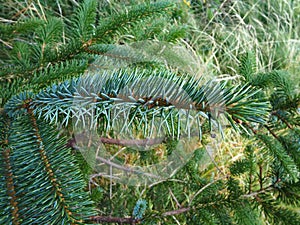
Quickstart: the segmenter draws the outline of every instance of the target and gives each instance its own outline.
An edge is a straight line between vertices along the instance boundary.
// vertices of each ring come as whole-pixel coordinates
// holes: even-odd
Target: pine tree
[[[177,9],[178,5],[168,2],[146,3],[128,7],[117,13],[111,8],[91,0],[86,0],[73,9],[67,1],[63,2],[66,12],[62,14],[60,4],[43,2],[34,6],[37,15],[31,16],[27,10],[18,21],[12,23],[14,16],[1,14],[9,21],[0,25],[1,50],[0,93],[1,116],[0,121],[1,132],[0,141],[0,224],[63,224],[120,223],[171,224],[175,221],[184,224],[261,224],[266,220],[274,224],[299,224],[300,214],[291,206],[299,206],[299,106],[300,96],[293,92],[292,83],[284,71],[274,71],[267,73],[257,73],[250,54],[241,59],[240,74],[244,76],[244,81],[227,81],[199,79],[176,68],[177,56],[172,51],[166,53],[174,62],[172,66],[166,66],[157,53],[153,53],[155,57],[146,56],[137,51],[128,51],[127,43],[150,40],[172,43],[183,37],[185,28],[175,22],[183,12]],[[94,184],[87,192],[87,180],[97,165],[91,168],[85,155],[78,154],[78,148],[83,153],[97,151],[98,145],[90,135],[95,135],[114,155],[119,149],[115,146],[125,146],[127,156],[134,157],[142,166],[161,161],[154,146],[158,145],[164,156],[170,154],[177,149],[185,151],[181,138],[191,141],[196,137],[199,148],[193,151],[191,159],[177,171],[171,171],[171,177],[146,185],[138,200],[135,195],[140,189],[117,183],[118,202],[112,202],[111,190],[105,190],[107,180],[98,178],[93,180]],[[204,146],[214,138],[213,128],[222,134],[224,122],[227,127],[243,134],[248,141],[245,151],[244,159],[234,162],[225,174],[212,164],[207,170],[199,171],[202,161],[207,154]],[[138,176],[148,176],[143,171],[131,169],[125,165],[118,169]],[[132,152],[135,145],[150,147],[149,151]],[[98,157],[101,163],[113,167],[112,162],[104,158]],[[141,29],[145,23],[149,24],[150,32]],[[136,39],[124,39],[125,34],[131,34]],[[149,179],[156,181],[156,175],[149,173]],[[213,170],[218,176],[208,175]],[[122,210],[122,216],[114,216]],[[119,137],[130,137],[128,141]],[[161,45],[150,45],[154,48]]]

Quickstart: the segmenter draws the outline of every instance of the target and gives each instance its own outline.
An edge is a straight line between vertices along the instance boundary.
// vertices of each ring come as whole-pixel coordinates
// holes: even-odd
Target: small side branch
[[[100,139],[99,140],[104,144],[116,145],[128,147],[143,147],[156,145],[161,144],[164,142],[165,142],[165,138],[155,138],[149,139],[151,138],[139,139],[118,139],[112,138],[100,137]],[[74,149],[78,149],[78,146],[76,145],[77,139],[79,140],[83,139],[88,138],[86,135],[81,133],[82,134],[77,134],[75,138],[73,138],[69,139],[66,145],[68,147],[70,147]]]
[[[292,125],[282,116],[281,117],[280,113],[277,111],[271,113],[276,116],[286,124],[289,129],[293,129]]]
[[[189,205],[191,205],[191,204],[196,197],[206,189],[212,185],[222,179],[217,179],[205,185],[194,194],[191,198]]]
[[[94,216],[90,218],[92,220],[90,221],[96,222],[101,224],[102,223],[110,223],[127,224],[136,224],[140,222],[140,220],[139,219],[135,219],[131,217],[127,218],[116,217],[104,216]]]
[[[269,126],[265,125],[264,124],[265,127],[275,139],[279,140],[279,138],[272,130]]]
[[[252,192],[248,194],[242,195],[241,197],[245,198],[256,197],[258,195],[274,189],[273,185],[270,186],[265,188],[264,188],[258,191]]]
[[[156,138],[152,139],[148,138],[144,139],[138,139],[128,140],[116,139],[101,137],[100,140],[102,143],[107,144],[111,144],[125,146],[138,146],[142,147],[155,145],[160,144],[164,141],[164,138]]]
[[[166,212],[161,215],[163,216],[171,216],[187,212],[191,210],[191,208],[189,207],[185,208],[183,208],[176,210]]]
[[[154,174],[144,172],[140,171],[137,170],[131,167],[126,166],[126,167],[113,162],[107,159],[105,159],[101,157],[97,157],[97,160],[101,161],[103,163],[113,167],[117,169],[119,169],[129,173],[132,173],[142,175],[153,178],[160,179],[160,177]]]

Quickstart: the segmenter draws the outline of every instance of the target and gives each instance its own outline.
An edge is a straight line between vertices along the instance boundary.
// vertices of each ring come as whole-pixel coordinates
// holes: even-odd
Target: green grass
[[[242,1],[232,0],[220,5],[213,7],[213,3],[218,1],[206,1],[208,4],[203,4],[204,1],[193,1],[189,18],[189,23],[192,31],[190,37],[189,43],[196,51],[201,59],[201,67],[206,69],[204,71],[210,73],[212,71],[217,74],[227,74],[236,75],[237,71],[234,69],[238,63],[240,55],[250,51],[254,53],[256,57],[257,70],[262,71],[276,69],[284,69],[294,73],[299,72],[300,52],[300,1],[294,1],[280,0],[276,1],[248,0]],[[208,19],[208,15],[211,15]]]

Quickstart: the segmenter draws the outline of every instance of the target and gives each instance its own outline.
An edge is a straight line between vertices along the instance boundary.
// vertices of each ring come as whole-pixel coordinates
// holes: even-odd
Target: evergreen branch
[[[124,13],[118,14],[120,15],[110,17],[98,25],[95,32],[90,39],[86,39],[78,41],[78,37],[71,38],[68,44],[63,46],[59,49],[58,53],[51,58],[51,62],[57,62],[62,61],[69,60],[73,58],[81,52],[85,51],[89,52],[89,47],[97,43],[107,43],[114,34],[123,30],[128,26],[150,16],[154,14],[163,12],[170,8],[173,4],[166,2],[161,2],[157,3],[154,3],[136,6],[130,10]],[[89,11],[89,6],[85,9],[80,9],[78,12],[79,14],[84,13],[86,16],[91,17],[85,11]],[[90,27],[88,33],[90,33],[92,28],[90,24],[85,25]],[[83,33],[82,27],[79,32]],[[85,4],[90,4],[88,0]],[[89,21],[91,18],[86,20]],[[86,36],[90,35],[84,34]]]
[[[287,207],[283,205],[279,205],[277,201],[273,196],[271,193],[263,193],[257,196],[258,199],[259,197],[259,201],[262,207],[263,212],[266,216],[267,221],[273,224],[275,224],[296,225],[300,223],[300,214],[296,210],[288,208]]]
[[[263,224],[261,220],[260,213],[257,209],[252,207],[251,201],[247,200],[249,199],[240,200],[239,198],[239,200],[231,204],[232,211],[234,215],[235,221],[238,223],[236,224],[251,225],[261,225]]]
[[[264,188],[260,188],[260,190],[252,192],[251,193],[245,194],[240,197],[245,198],[250,198],[255,197],[259,195],[275,189],[273,184],[269,186]]]
[[[298,207],[297,206],[300,204],[300,199],[299,182],[295,183],[285,183],[285,185],[279,186],[276,190],[275,188],[276,192],[274,194],[277,198],[277,199],[281,201],[285,204]]]
[[[138,139],[116,139],[112,138],[100,137],[99,140],[101,143],[106,144],[112,145],[127,146],[132,146],[143,147],[156,145],[161,144],[165,142],[165,138],[152,138]],[[68,140],[67,145],[67,147],[71,147],[74,149],[79,149],[79,148],[76,144],[77,141],[76,140],[84,138],[88,138],[83,134],[76,134],[76,138],[72,138]]]
[[[59,40],[62,36],[57,34],[62,31],[62,23],[60,19],[51,18],[46,22],[39,24],[36,37],[34,40],[38,42],[38,45],[17,43],[14,47],[15,50],[18,46],[22,47],[12,55],[13,60],[18,61],[21,67],[16,67],[4,69],[0,72],[0,80],[12,82],[14,80],[21,79],[21,81],[15,81],[19,84],[30,86],[32,75],[38,73],[46,65],[50,65],[58,67],[61,63],[68,63],[66,62],[73,59],[79,54],[85,51],[96,42],[101,41],[111,35],[122,30],[127,26],[129,26],[143,19],[166,10],[170,8],[173,4],[164,2],[135,6],[132,10],[114,17],[107,19],[98,26],[96,34],[94,34],[95,19],[96,13],[96,1],[92,1],[86,0],[79,8],[72,23],[75,27],[71,30],[76,33],[69,40],[66,45],[58,42],[57,37]],[[51,77],[44,77],[48,75],[46,73],[42,80],[51,80]],[[3,88],[9,87],[7,84]],[[5,101],[9,98],[5,96]],[[17,94],[18,90],[13,93]],[[79,34],[81,38],[77,38]]]
[[[194,200],[199,194],[212,185],[219,181],[223,179],[225,177],[223,177],[218,179],[211,181],[213,182],[210,182],[205,185],[200,189],[190,198],[189,205],[190,206]]]
[[[264,125],[264,126],[270,133],[273,137],[279,141],[280,140],[278,136],[274,133],[270,127],[266,125]]]
[[[120,60],[128,61],[128,60],[132,61],[134,58],[129,56],[128,51],[130,49],[125,49],[126,53],[125,54],[121,51],[117,52],[114,50],[116,50],[118,46],[110,44],[97,44],[87,47],[84,48],[84,51],[90,54],[106,56],[108,56],[108,57]],[[141,60],[142,61],[144,59],[139,58],[139,60]]]
[[[88,40],[92,37],[94,29],[94,27],[96,16],[97,2],[94,0],[85,0],[79,7],[77,11],[76,13],[75,11],[75,16],[72,20],[72,24],[74,28],[75,29],[72,29],[73,34],[71,35],[75,38],[79,37],[82,42],[84,42]]]
[[[0,37],[12,38],[15,34],[29,34],[33,32],[39,27],[43,24],[45,23],[45,21],[38,19],[32,18],[34,19],[28,19],[24,21],[20,21],[13,23],[6,24],[2,23],[0,25]]]
[[[11,81],[7,82],[2,82],[0,85],[0,89],[3,90],[0,94],[0,98],[3,98],[5,103],[9,99],[14,95],[26,90],[37,91],[47,87],[47,86],[51,85],[56,82],[60,82],[64,80],[77,77],[81,75],[85,70],[87,66],[87,60],[70,60],[70,61],[58,63],[59,64],[50,65],[46,68],[41,69],[33,72],[30,77],[24,76],[19,78],[17,77]]]
[[[169,8],[173,6],[173,4],[169,2],[159,2],[155,3],[147,4],[143,5],[139,5],[134,7],[129,11],[128,12],[111,17],[99,24],[99,26],[97,27],[95,36],[93,37],[94,41],[101,41],[104,43],[116,33],[122,30],[128,26],[136,22],[153,15],[154,14],[161,13],[165,11]]]
[[[10,156],[11,156],[11,150],[7,143],[9,143],[7,130],[9,130],[9,123],[8,118],[5,118],[1,112],[0,119],[1,136],[0,139],[0,163],[1,161],[0,173],[1,177],[0,186],[1,191],[0,192],[0,209],[4,209],[0,214],[0,222],[3,224],[7,224],[20,225],[21,219],[19,216],[19,211],[18,202],[19,200],[16,195],[15,184],[14,172],[12,168]],[[8,204],[9,201],[9,206]]]
[[[57,135],[52,128],[43,122],[37,120],[31,110],[25,106],[26,111],[18,115],[17,118],[12,120],[12,124],[8,133],[8,147],[15,150],[5,155],[7,159],[5,164],[7,169],[10,165],[13,176],[9,172],[10,177],[14,176],[14,190],[11,194],[16,193],[16,199],[18,199],[18,207],[13,207],[18,210],[19,218],[22,218],[22,224],[30,224],[34,223],[45,224],[49,223],[49,217],[52,223],[58,223],[67,222],[71,224],[79,224],[83,223],[85,219],[93,214],[88,195],[83,190],[84,184],[79,171],[74,164],[75,163],[69,150],[63,147],[64,139],[58,140]],[[11,163],[8,165],[8,156]],[[0,219],[8,218],[5,216]],[[27,206],[30,201],[30,207]],[[82,207],[78,207],[79,203]],[[10,189],[13,186],[9,185]]]
[[[91,217],[91,220],[98,223],[104,222],[107,223],[117,223],[124,224],[122,223],[129,224],[136,224],[142,221],[142,219],[135,219],[131,217],[127,218],[114,217],[100,216],[95,216]],[[187,208],[181,208],[181,209],[164,212],[162,215],[163,217],[172,216],[180,214],[185,213],[191,210],[191,208],[189,207]]]
[[[50,165],[49,159],[45,151],[45,148],[42,137],[41,137],[39,128],[37,122],[37,121],[32,111],[33,110],[28,110],[29,118],[31,121],[34,132],[37,139],[37,145],[40,146],[39,149],[40,156],[44,164],[45,169],[52,186],[52,187],[55,191],[55,196],[57,196],[58,200],[62,206],[62,207],[65,212],[61,214],[65,214],[67,216],[67,220],[72,222],[70,223],[75,224],[76,224],[83,221],[78,221],[77,219],[73,218],[72,214],[73,214],[70,210],[68,205],[65,201],[66,197],[62,192],[62,189],[60,185],[57,181],[57,179],[54,173],[54,169],[51,164]]]
[[[264,143],[267,148],[267,150],[271,152],[271,153],[280,163],[285,170],[293,180],[297,180],[298,178],[298,174],[299,172],[297,166],[294,161],[288,154],[285,150],[284,148],[277,138],[273,139],[273,140],[268,137],[267,135],[259,134],[255,136],[257,137],[257,138]]]
[[[7,195],[8,195],[10,199],[11,213],[12,220],[12,224],[16,225],[20,224],[20,221],[18,209],[18,199],[16,195],[15,187],[14,182],[14,177],[11,164],[10,161],[11,150],[9,148],[5,150],[4,150],[2,154],[3,154],[3,160],[4,158],[3,166],[7,172],[2,175],[6,176],[7,190]]]
[[[244,77],[247,82],[251,82],[251,81],[256,73],[256,66],[255,55],[251,52],[247,52],[246,54],[241,57],[239,69],[239,73]]]
[[[227,188],[229,192],[228,201],[230,207],[232,211],[230,212],[234,214],[234,220],[238,223],[236,224],[255,225],[259,225],[261,224],[259,216],[259,212],[258,214],[255,209],[253,209],[251,205],[251,200],[253,199],[247,199],[242,195],[243,193],[242,189],[240,187],[238,180],[231,177],[227,180]]]
[[[202,134],[200,122],[202,118],[217,120],[223,111],[230,122],[234,118],[238,118],[243,121],[248,121],[260,123],[264,122],[267,116],[268,102],[260,102],[250,97],[259,92],[243,85],[236,93],[236,88],[226,88],[224,84],[209,82],[200,88],[198,85],[200,81],[196,81],[192,78],[177,77],[172,73],[166,71],[158,74],[154,71],[151,77],[148,73],[136,71],[116,71],[110,74],[106,72],[102,74],[75,79],[51,87],[34,96],[30,95],[30,99],[26,100],[26,94],[22,94],[13,98],[6,105],[7,113],[11,116],[26,105],[24,102],[29,101],[30,107],[38,117],[42,116],[48,121],[57,123],[60,119],[65,126],[72,120],[77,124],[81,123],[85,127],[95,127],[95,122],[103,118],[106,124],[105,133],[114,128],[124,132],[129,132],[137,125],[143,132],[145,136],[153,133],[154,123],[159,117],[158,132],[164,132],[174,137],[187,134],[189,138],[193,127],[190,121],[198,124],[198,132],[200,139]],[[124,117],[126,123],[116,123],[120,116]]]

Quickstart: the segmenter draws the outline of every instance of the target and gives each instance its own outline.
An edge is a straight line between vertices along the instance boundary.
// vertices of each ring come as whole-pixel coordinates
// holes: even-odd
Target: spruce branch
[[[126,130],[133,126],[135,121],[143,125],[152,121],[151,116],[155,118],[162,116],[161,125],[170,134],[174,135],[178,125],[169,127],[168,120],[181,122],[187,126],[188,132],[191,128],[189,124],[184,121],[179,120],[179,117],[186,120],[195,112],[195,117],[199,118],[198,123],[202,118],[208,119],[210,114],[216,115],[211,119],[218,119],[219,115],[223,112],[227,119],[231,122],[232,126],[236,127],[235,121],[231,119],[237,117],[241,120],[259,123],[263,123],[267,115],[268,107],[268,102],[262,102],[258,103],[256,99],[250,99],[258,91],[242,85],[236,94],[237,87],[233,88],[226,88],[223,83],[217,88],[219,84],[210,82],[199,88],[199,81],[193,82],[192,78],[187,79],[168,72],[153,73],[154,79],[142,71],[134,70],[136,71],[116,71],[109,74],[105,73],[93,76],[87,76],[81,79],[76,79],[53,86],[31,98],[30,106],[39,117],[43,116],[48,121],[57,123],[61,116],[63,124],[67,125],[71,120],[76,121],[82,121],[90,117],[89,121],[97,121],[101,115],[105,115],[104,119],[110,124],[115,123],[109,115],[116,110],[120,110],[119,113],[132,111],[129,122],[124,124],[122,130]],[[7,108],[16,102],[7,103]],[[127,93],[125,91],[128,87],[132,90]],[[77,107],[83,103],[85,107]],[[146,134],[152,130],[144,130]],[[13,111],[9,110],[8,113],[13,114]],[[17,107],[18,103],[13,107]],[[95,110],[95,113],[90,113]]]
[[[202,192],[206,189],[209,188],[209,187],[217,182],[218,182],[226,177],[222,177],[217,179],[216,179],[211,182],[210,182],[205,185],[200,189],[191,197],[189,203],[189,205],[190,207],[196,197]]]
[[[108,40],[107,39],[117,32],[122,30],[130,24],[131,24],[153,15],[157,13],[161,13],[164,12],[173,6],[174,5],[170,2],[156,2],[158,3],[154,3],[148,4],[135,6],[129,11],[125,13],[118,15],[115,16],[103,21],[104,22],[100,23],[96,30],[96,33],[92,41],[92,42],[100,40],[104,43]]]
[[[1,190],[0,197],[5,205],[10,201],[13,205],[12,215],[5,210],[6,216],[0,216],[1,221],[4,219],[9,223],[13,221],[18,224],[17,218],[22,218],[22,223],[32,223],[32,222],[44,224],[49,222],[49,217],[54,222],[60,223],[64,221],[75,224],[79,224],[94,213],[88,196],[83,190],[84,184],[70,151],[63,146],[63,139],[59,140],[53,128],[36,118],[29,106],[23,103],[24,109],[16,118],[11,118],[11,125],[9,129],[6,133],[8,140],[3,142],[7,145],[6,151],[2,152],[2,143],[1,150],[0,161],[4,157],[4,162],[5,168],[1,166],[1,170],[6,169],[7,171],[2,173],[7,177],[7,186],[11,199],[4,199]],[[0,179],[0,187],[5,180]],[[10,209],[9,207],[2,207],[1,202],[1,209]],[[82,209],[78,204],[84,205]],[[30,201],[31,207],[27,206]],[[9,148],[14,150],[8,152]]]
[[[0,163],[1,161],[0,173],[3,178],[0,182],[0,186],[1,190],[0,193],[0,197],[1,201],[0,206],[2,212],[0,214],[0,222],[4,224],[11,223],[15,225],[20,224],[21,220],[19,212],[19,202],[18,204],[19,199],[17,195],[16,196],[15,177],[14,172],[12,167],[11,156],[12,150],[9,146],[8,134],[7,132],[10,128],[9,123],[10,125],[10,120],[1,113],[0,116],[0,126],[1,130],[0,143]]]
[[[82,58],[83,53],[95,44],[100,43],[110,42],[111,36],[121,32],[127,27],[140,22],[144,19],[156,14],[169,10],[173,4],[165,2],[153,3],[141,5],[133,7],[127,11],[100,21],[102,22],[97,26],[95,19],[96,15],[96,1],[92,0],[86,0],[79,7],[71,23],[72,28],[68,29],[67,35],[69,40],[65,43],[61,43],[61,32],[63,32],[63,26],[71,24],[66,23],[59,18],[48,18],[44,21],[40,21],[36,24],[37,28],[30,30],[35,31],[35,35],[29,43],[16,42],[13,48],[13,52],[10,56],[11,60],[17,63],[11,67],[11,63],[4,67],[0,72],[0,80],[3,85],[3,90],[8,90],[0,97],[5,101],[22,90],[30,90],[34,82],[38,80],[47,81],[47,85],[58,80],[47,68],[51,67],[56,69],[65,63],[67,69],[73,67],[67,63]],[[65,77],[60,77],[61,80],[78,75],[82,73],[82,68],[75,72],[71,71],[60,71],[56,74],[62,73]],[[24,32],[17,27],[5,27],[3,30],[17,31]],[[35,21],[29,21],[22,24],[26,26],[29,24],[35,24]],[[46,86],[40,87],[43,82],[38,82],[39,88],[43,88]],[[83,69],[87,69],[87,63]],[[85,55],[84,59],[89,59]],[[38,76],[43,73],[43,76]]]

